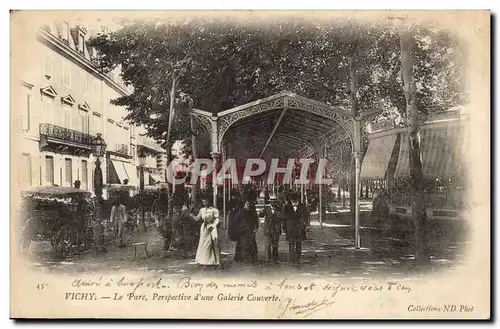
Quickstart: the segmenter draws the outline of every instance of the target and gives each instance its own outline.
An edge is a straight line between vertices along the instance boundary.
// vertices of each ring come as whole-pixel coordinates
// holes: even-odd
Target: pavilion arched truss
[[[220,112],[216,115],[202,110],[193,110],[191,114],[206,133],[210,135],[212,154],[219,154],[224,150],[223,143],[225,136],[238,143],[237,138],[238,133],[243,136],[242,141],[250,141],[246,146],[258,149],[257,145],[272,154],[281,154],[298,158],[303,157],[308,157],[317,152],[318,148],[332,142],[346,142],[350,144],[352,150],[354,150],[354,124],[356,119],[350,111],[306,98],[290,92],[283,92],[276,95],[265,98],[224,111]],[[244,151],[245,145],[241,144],[239,149]],[[266,132],[262,127],[268,128]]]

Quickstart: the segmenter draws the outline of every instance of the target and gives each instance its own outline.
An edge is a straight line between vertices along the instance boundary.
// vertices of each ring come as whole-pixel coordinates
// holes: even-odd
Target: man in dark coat
[[[256,233],[259,227],[259,221],[257,212],[253,208],[250,201],[246,201],[244,207],[238,214],[236,219],[238,231],[238,236],[234,259],[236,262],[257,263],[258,250],[256,242]]]
[[[282,214],[278,206],[276,197],[270,197],[270,203],[266,204],[264,211],[265,220],[264,223],[263,232],[265,239],[266,261],[276,263],[278,262],[278,252],[279,240],[282,230]]]
[[[302,242],[305,238],[304,208],[303,204],[300,208],[298,204],[292,204],[290,198],[284,208],[284,215],[286,222],[286,238],[289,243],[289,253],[290,261],[294,264],[298,264],[300,261],[301,250],[302,246]]]

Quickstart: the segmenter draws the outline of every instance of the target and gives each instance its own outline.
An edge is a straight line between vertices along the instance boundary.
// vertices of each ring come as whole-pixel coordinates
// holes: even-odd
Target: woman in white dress
[[[204,265],[221,266],[219,244],[217,227],[219,223],[219,211],[210,204],[210,198],[204,197],[202,201],[203,205],[196,217],[192,217],[197,221],[202,220],[203,222],[200,229],[200,236],[195,261],[200,265]]]

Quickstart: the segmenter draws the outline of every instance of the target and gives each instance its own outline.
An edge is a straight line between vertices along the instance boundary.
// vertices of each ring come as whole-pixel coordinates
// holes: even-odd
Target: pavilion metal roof
[[[352,113],[344,109],[319,102],[288,92],[283,92],[276,95],[230,109],[217,114],[217,119],[219,123],[219,134],[222,138],[221,145],[228,147],[226,156],[243,157],[260,157],[264,159],[277,158],[286,158],[304,156],[310,156],[315,153],[315,145],[331,142],[333,136],[333,142],[350,142],[349,132],[352,127]]]

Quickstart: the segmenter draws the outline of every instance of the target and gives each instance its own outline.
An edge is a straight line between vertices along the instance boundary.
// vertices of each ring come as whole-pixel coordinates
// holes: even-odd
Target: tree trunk
[[[167,177],[167,186],[168,204],[167,217],[164,223],[164,250],[170,249],[173,239],[171,226],[173,214],[173,194],[174,186],[170,183]],[[171,165],[172,159],[171,130],[173,121],[175,114],[174,104],[175,98],[176,83],[175,70],[172,73],[172,83],[170,95],[170,103],[168,123],[167,139],[166,143],[167,151],[167,165]],[[172,167],[170,181],[171,182],[173,181],[174,171]],[[168,176],[168,170],[167,173]]]
[[[424,182],[423,178],[422,165],[420,158],[420,146],[419,135],[420,129],[417,104],[415,83],[413,79],[413,62],[412,47],[413,39],[412,35],[408,29],[402,29],[400,32],[400,41],[402,60],[402,66],[405,96],[406,98],[406,110],[408,121],[408,132],[410,175],[411,194],[412,204],[412,220],[414,227],[415,259],[418,264],[427,261],[425,244],[423,242],[424,232],[426,217],[426,207],[423,194],[423,186]]]

